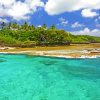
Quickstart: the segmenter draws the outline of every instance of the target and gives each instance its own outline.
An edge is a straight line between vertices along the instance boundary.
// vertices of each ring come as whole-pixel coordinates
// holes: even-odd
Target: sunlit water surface
[[[42,57],[23,55],[16,55],[4,54],[0,54],[0,100],[100,100],[100,58],[90,59],[63,59],[46,57]]]

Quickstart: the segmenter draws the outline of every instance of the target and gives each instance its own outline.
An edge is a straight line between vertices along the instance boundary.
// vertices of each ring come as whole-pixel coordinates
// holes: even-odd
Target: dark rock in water
[[[7,60],[0,59],[0,63],[5,62]]]
[[[57,62],[55,61],[43,61],[41,62],[45,65],[50,65],[48,66],[55,64]]]

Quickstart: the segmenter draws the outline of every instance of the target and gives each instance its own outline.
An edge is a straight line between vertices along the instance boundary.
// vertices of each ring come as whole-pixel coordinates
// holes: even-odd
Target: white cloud
[[[83,9],[81,13],[83,17],[94,17],[98,15],[99,14],[95,12],[90,9]]]
[[[97,16],[99,17],[95,19],[96,27],[99,28],[100,28],[100,16]]]
[[[44,3],[40,0],[25,0],[26,4],[29,5],[30,9],[33,9],[34,7],[34,9],[38,6],[43,7],[44,5]]]
[[[42,27],[42,25],[38,25],[37,27]]]
[[[0,4],[3,5],[8,6],[14,3],[16,1],[14,0],[0,0]]]
[[[25,15],[31,12],[30,11],[30,10],[27,4],[26,3],[18,2],[14,4],[11,8],[11,9],[8,10],[8,14],[15,19],[21,19],[25,18]]]
[[[0,22],[4,22],[7,23],[10,21],[6,20],[8,19],[0,18]]]
[[[59,20],[61,22],[65,21],[66,20],[62,17],[60,17]]]
[[[97,22],[96,27],[100,28],[100,23],[98,23]]]
[[[62,17],[60,19],[59,17],[60,24],[64,26],[66,26],[68,23],[68,21]]]
[[[98,16],[95,20],[96,23],[100,22],[100,16]]]
[[[100,9],[100,0],[94,0],[96,1],[92,0],[48,0],[48,1],[45,6],[45,11],[50,15],[55,15],[65,12],[70,12],[83,9]]]
[[[66,26],[68,23],[68,21],[65,21],[61,23],[62,25]]]
[[[83,30],[71,32],[75,35],[87,35],[96,36],[100,36],[100,30],[99,29],[95,29],[91,30],[88,28],[84,28]]]
[[[29,14],[31,14],[35,12],[36,10],[37,12],[37,7],[43,7],[44,5],[44,3],[40,0],[24,0],[24,2],[23,2],[20,0],[21,1],[13,0],[0,0],[0,17],[4,17],[4,16],[8,17],[12,17],[14,19],[19,20],[24,19],[28,19],[29,18]]]
[[[76,23],[72,24],[71,28],[72,26],[72,28],[83,27],[85,25],[78,23],[80,22],[74,22]]]

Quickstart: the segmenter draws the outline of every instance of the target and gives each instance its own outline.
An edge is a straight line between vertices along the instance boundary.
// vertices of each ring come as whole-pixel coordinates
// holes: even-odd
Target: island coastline
[[[0,53],[16,54],[24,54],[36,56],[44,56],[53,57],[68,58],[95,58],[100,57],[100,44],[98,43],[99,44],[95,43],[97,44],[76,44],[69,46],[64,46],[48,47],[40,47],[26,48],[10,47],[0,47]]]

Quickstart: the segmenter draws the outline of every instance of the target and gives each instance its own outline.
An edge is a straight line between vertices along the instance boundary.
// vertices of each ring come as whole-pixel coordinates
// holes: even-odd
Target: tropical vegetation
[[[97,37],[85,35],[73,35],[70,33],[63,30],[60,30],[56,29],[55,25],[51,25],[50,29],[49,27],[48,29],[45,23],[44,25],[40,27],[36,27],[33,25],[29,25],[27,24],[29,23],[25,22],[21,25],[19,25],[19,24],[15,22],[16,23],[11,23],[11,22],[7,24],[3,22],[2,22],[0,26],[1,27],[0,30],[0,45],[3,46],[10,46],[21,47],[25,47],[42,46],[48,46],[65,45],[70,45],[72,43],[100,43],[100,37]]]

